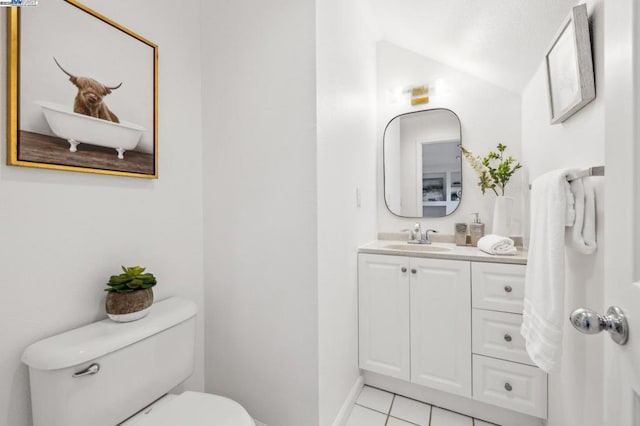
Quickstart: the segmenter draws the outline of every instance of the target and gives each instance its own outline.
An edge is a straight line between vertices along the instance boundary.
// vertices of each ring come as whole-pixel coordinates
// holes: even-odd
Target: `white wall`
[[[318,240],[316,154],[316,75],[315,0],[278,0],[269,2],[239,0],[231,2],[202,2],[202,26],[205,243],[206,358],[205,377],[207,391],[226,395],[242,403],[255,418],[271,426],[315,425],[318,421]]]
[[[359,0],[325,0],[317,2],[317,45],[318,205],[318,289],[319,311],[319,378],[320,426],[331,425],[359,375],[358,363],[357,304],[357,246],[375,239],[376,194],[375,188],[375,44],[369,26],[366,2]],[[356,205],[356,191],[359,187],[361,195],[361,207]],[[353,17],[358,17],[358,24],[354,26]]]
[[[559,168],[584,168],[604,164],[604,88],[603,84],[604,6],[602,0],[587,1],[592,24],[593,49],[597,97],[594,101],[562,124],[550,125],[545,68],[543,62],[522,94],[523,159],[532,181],[538,176],[548,171]],[[549,375],[549,426],[598,426],[604,424],[602,395],[603,365],[603,340],[581,335],[566,320],[563,331],[564,335],[563,354],[560,372]],[[604,259],[604,191],[603,178],[590,178],[585,180],[585,184],[593,184],[596,191],[598,251],[593,255],[585,256],[568,249],[566,258],[565,311],[566,315],[576,308],[586,306],[601,312],[606,310],[602,303],[603,297]]]
[[[128,2],[123,0],[88,0],[84,3],[160,45],[159,180],[151,180],[7,166],[0,162],[0,268],[2,272],[0,306],[0,335],[3,339],[0,354],[0,426],[31,426],[28,369],[20,363],[23,349],[36,340],[104,318],[104,286],[109,275],[117,272],[120,265],[144,265],[157,276],[156,300],[176,295],[194,300],[202,313],[203,278],[202,191],[201,143],[199,28],[197,7],[183,7],[177,19],[174,4],[166,0]],[[201,315],[198,322],[196,369],[186,388],[203,389],[203,331]],[[3,25],[0,35],[0,68],[5,69],[6,37]],[[0,134],[6,135],[6,103],[0,102]],[[0,73],[0,98],[5,99],[6,73]],[[0,22],[6,22],[4,9],[0,14]]]
[[[380,42],[377,49],[378,95],[377,127],[378,153],[378,194],[377,199],[378,231],[383,232],[396,232],[401,229],[411,227],[416,220],[397,217],[388,211],[384,202],[382,175],[382,142],[385,125],[394,117],[405,112],[437,108],[448,108],[459,116],[462,127],[462,145],[477,155],[484,156],[500,142],[508,146],[508,154],[521,160],[521,131],[520,96],[460,71],[386,42]],[[463,196],[459,207],[452,215],[442,218],[432,218],[418,219],[423,225],[446,234],[454,234],[454,223],[459,222],[472,223],[472,212],[480,212],[481,219],[486,225],[487,234],[491,232],[491,221],[495,196],[488,192],[484,197],[477,186],[477,174],[463,160]],[[395,96],[393,90],[423,84],[429,85],[430,103],[411,107],[409,99]],[[507,187],[507,195],[520,199],[524,185],[523,174],[518,172]],[[513,229],[515,236],[522,233],[522,211],[520,203],[515,202]]]

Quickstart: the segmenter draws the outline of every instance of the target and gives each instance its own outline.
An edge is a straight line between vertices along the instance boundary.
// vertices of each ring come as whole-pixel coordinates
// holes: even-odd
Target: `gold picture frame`
[[[152,42],[75,0],[50,0],[28,10],[12,7],[7,10],[8,45],[7,72],[8,89],[7,128],[7,165],[146,178],[158,178],[158,46]]]

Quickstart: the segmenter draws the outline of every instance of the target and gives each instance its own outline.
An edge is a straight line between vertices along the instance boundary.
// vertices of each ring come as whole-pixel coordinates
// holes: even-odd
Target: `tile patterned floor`
[[[345,426],[499,426],[450,411],[369,386],[364,386]]]

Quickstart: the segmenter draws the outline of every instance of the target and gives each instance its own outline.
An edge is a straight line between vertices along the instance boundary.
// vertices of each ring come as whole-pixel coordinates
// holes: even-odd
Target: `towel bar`
[[[575,174],[577,175],[571,179],[567,179],[569,182],[586,177],[593,176],[605,176],[605,166],[595,166],[587,169],[582,170]],[[529,183],[529,190],[533,186]]]
[[[578,172],[574,178],[568,179],[569,182],[582,178],[590,176],[604,176],[605,174],[605,167],[603,166],[595,166]]]

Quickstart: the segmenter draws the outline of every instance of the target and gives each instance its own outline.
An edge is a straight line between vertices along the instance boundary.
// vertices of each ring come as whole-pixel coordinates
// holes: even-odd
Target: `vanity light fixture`
[[[411,104],[414,105],[425,104],[429,102],[429,97],[427,96],[428,90],[428,86],[424,85],[419,86],[415,86],[411,88],[411,97],[412,95]]]

